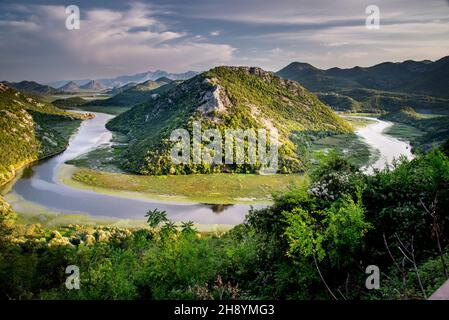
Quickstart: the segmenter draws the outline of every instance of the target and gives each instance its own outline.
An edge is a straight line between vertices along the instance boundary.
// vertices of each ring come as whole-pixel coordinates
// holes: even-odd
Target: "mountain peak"
[[[96,90],[101,90],[105,89],[105,86],[102,85],[101,82],[100,82],[96,80],[90,80],[85,84],[80,87],[81,89]]]
[[[319,69],[308,63],[300,62],[292,62],[284,68],[281,70],[288,69],[293,69],[293,68],[297,70],[319,70]]]
[[[69,81],[64,85],[59,88],[59,89],[66,92],[70,92],[79,91],[80,89],[80,87],[73,81]]]

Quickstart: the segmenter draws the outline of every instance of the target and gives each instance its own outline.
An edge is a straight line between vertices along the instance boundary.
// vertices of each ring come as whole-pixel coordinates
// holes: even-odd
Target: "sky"
[[[274,72],[294,61],[307,62],[319,68],[369,66],[385,61],[424,60],[436,60],[449,54],[449,0],[345,0],[335,1],[313,0],[165,0],[133,1],[68,0],[64,1],[42,0],[24,0],[20,1],[0,0],[0,80],[16,81],[27,80],[47,82],[65,79],[94,79],[148,71],[163,70],[170,72],[203,71],[218,65],[239,65],[258,66]],[[72,30],[66,28],[67,15],[65,9],[69,5],[78,5],[80,12],[80,28]],[[365,11],[368,5],[376,5],[380,11],[380,29],[367,29],[365,22],[368,15]]]

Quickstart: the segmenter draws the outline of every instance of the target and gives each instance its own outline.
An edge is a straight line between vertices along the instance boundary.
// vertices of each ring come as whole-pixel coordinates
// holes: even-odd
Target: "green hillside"
[[[17,83],[9,82],[4,82],[4,84],[11,88],[15,89],[29,95],[54,95],[60,93],[61,93],[61,91],[52,87],[47,85],[43,85],[33,81],[22,81],[20,82],[15,82]]]
[[[110,98],[106,99],[92,101],[86,104],[84,107],[94,106],[115,107],[130,107],[140,103],[142,103],[150,99],[153,94],[157,94],[169,89],[173,86],[180,82],[176,81],[172,81],[166,78],[164,78],[159,81],[159,79],[155,81],[149,80],[143,83],[138,84],[126,90],[125,90]]]
[[[135,86],[138,84],[135,82],[131,82],[122,86],[116,87],[107,91],[106,93],[112,95],[116,95]]]
[[[327,93],[317,92],[316,94],[319,99],[326,104],[330,106],[335,110],[342,111],[350,111],[354,112],[364,110],[362,103],[348,96],[333,92]]]
[[[396,122],[411,124],[416,124],[416,122],[424,118],[413,109],[414,108],[408,107],[404,107],[402,108],[396,112],[392,112],[387,114],[382,117],[385,120]]]
[[[13,177],[16,169],[26,164],[59,152],[65,149],[70,136],[77,128],[81,122],[82,116],[68,113],[57,108],[50,104],[39,101],[0,83],[0,148],[1,152],[0,163],[0,185],[4,184]]]
[[[120,115],[108,123],[108,129],[125,133],[130,139],[129,145],[122,155],[123,165],[126,169],[144,174],[163,174],[172,173],[176,174],[226,172],[237,172],[246,173],[258,171],[260,164],[224,165],[189,164],[173,165],[170,160],[171,143],[167,140],[174,129],[184,128],[192,132],[192,121],[201,119],[202,129],[211,128],[219,129],[224,137],[224,129],[254,129],[274,127],[278,129],[282,145],[279,151],[281,172],[296,172],[304,169],[305,160],[297,151],[297,147],[293,142],[302,134],[325,134],[344,133],[352,131],[352,127],[321,102],[312,94],[296,82],[282,79],[259,68],[235,67],[218,67],[184,82],[175,87]]]

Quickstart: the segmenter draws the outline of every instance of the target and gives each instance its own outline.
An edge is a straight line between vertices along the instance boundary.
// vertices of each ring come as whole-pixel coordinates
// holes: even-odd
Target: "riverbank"
[[[34,162],[38,161],[38,159],[34,158],[30,158],[28,159],[24,159],[21,161],[13,165],[10,165],[8,171],[0,172],[0,191],[7,185],[13,181],[16,177],[17,176],[17,172]]]

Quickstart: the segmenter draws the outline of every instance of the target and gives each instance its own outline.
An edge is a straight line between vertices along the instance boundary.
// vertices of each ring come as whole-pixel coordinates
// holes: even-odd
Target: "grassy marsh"
[[[272,194],[276,192],[286,192],[290,186],[304,184],[305,177],[299,174],[283,175],[228,174],[159,176],[144,176],[129,174],[105,172],[82,168],[72,168],[64,174],[63,182],[75,187],[90,189],[102,193],[116,193],[133,192],[138,196],[158,200],[193,202],[216,204],[234,204],[239,203],[252,204],[261,203],[266,204],[271,203]]]

